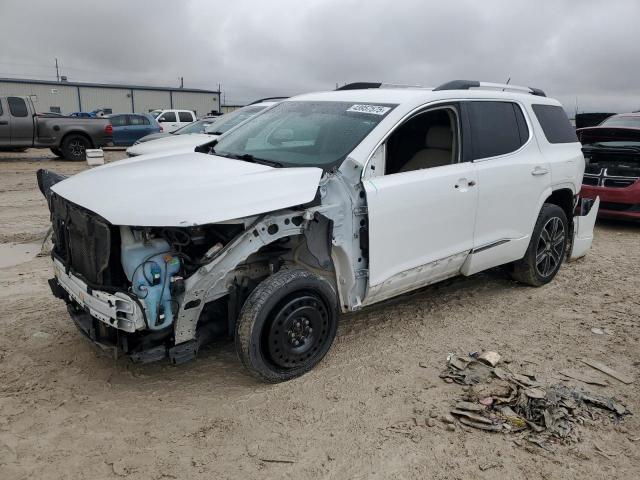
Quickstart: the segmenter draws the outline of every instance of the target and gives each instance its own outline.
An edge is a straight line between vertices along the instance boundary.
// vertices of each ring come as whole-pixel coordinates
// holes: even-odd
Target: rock
[[[45,340],[50,338],[51,336],[52,335],[46,332],[39,331],[32,334],[32,338]]]
[[[438,413],[434,410],[432,410],[429,414],[430,418],[434,419],[438,417]]]
[[[603,335],[605,333],[602,329],[595,327],[591,329],[591,332],[598,335]]]
[[[454,424],[450,423],[451,424],[446,424],[446,427],[445,427],[447,431],[451,431],[452,432],[456,430],[456,428]]]
[[[491,351],[487,351],[478,356],[478,360],[492,367],[494,367],[500,362],[501,356],[496,352]]]
[[[435,420],[432,418],[428,418],[426,421],[426,425],[429,427],[434,427],[436,424]]]
[[[443,423],[448,424],[454,424],[455,420],[453,416],[449,414],[448,414],[440,417],[440,419]]]

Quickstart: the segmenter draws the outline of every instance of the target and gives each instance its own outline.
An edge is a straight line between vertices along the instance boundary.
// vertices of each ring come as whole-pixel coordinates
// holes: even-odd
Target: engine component
[[[121,236],[121,255],[122,265],[126,275],[132,284],[132,291],[144,302],[147,315],[148,327],[152,330],[160,330],[173,324],[172,295],[170,284],[171,280],[180,270],[181,265],[179,257],[172,255],[170,246],[166,240],[159,238],[136,238],[130,228],[122,226],[120,230]]]

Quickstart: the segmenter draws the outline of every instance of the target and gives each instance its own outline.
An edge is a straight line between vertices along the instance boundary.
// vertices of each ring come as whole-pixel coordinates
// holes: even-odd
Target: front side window
[[[8,97],[7,102],[8,100],[9,110],[12,116],[17,117],[24,117],[28,116],[28,111],[25,100],[21,98],[17,97]]]
[[[389,137],[386,143],[385,175],[437,167],[449,165],[458,161],[459,154],[458,139],[458,120],[456,108],[451,107],[442,107],[419,113],[408,120],[394,131]]]
[[[158,122],[176,122],[176,116],[175,112],[165,112],[158,120]]]
[[[504,155],[516,151],[526,143],[529,137],[528,127],[520,106],[513,102],[491,101],[474,101],[466,104],[469,119],[472,156],[474,160]]]
[[[542,128],[547,141],[552,144],[567,143],[574,143],[579,141],[576,134],[575,130],[572,126],[563,108],[559,106],[552,105],[534,104],[532,108]]]
[[[286,101],[253,118],[221,138],[215,148],[215,154],[252,161],[270,163],[275,162],[284,166],[316,166],[327,170],[340,164],[347,156],[396,105],[325,101],[316,102],[308,101]]]
[[[192,122],[193,120],[192,114],[189,112],[179,112],[179,121],[182,122]]]

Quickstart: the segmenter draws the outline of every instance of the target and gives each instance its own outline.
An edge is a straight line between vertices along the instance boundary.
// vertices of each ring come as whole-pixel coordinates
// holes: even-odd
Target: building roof
[[[164,91],[185,92],[196,93],[221,94],[216,90],[195,89],[191,88],[169,87],[146,86],[122,84],[108,84],[81,82],[59,81],[61,82],[46,80],[27,79],[5,78],[0,78],[0,82],[24,84],[36,84],[58,86],[89,87],[100,88],[125,89]]]

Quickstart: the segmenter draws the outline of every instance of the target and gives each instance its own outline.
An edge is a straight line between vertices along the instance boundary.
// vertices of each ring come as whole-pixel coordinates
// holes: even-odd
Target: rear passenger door
[[[475,100],[463,102],[465,124],[463,128],[465,140],[469,144],[473,162],[477,169],[478,179],[478,206],[475,224],[473,253],[463,268],[461,273],[469,274],[522,258],[526,251],[542,203],[550,188],[550,166],[543,157],[534,136],[529,113],[526,107],[516,102],[487,100]]]
[[[134,142],[150,133],[151,133],[151,125],[149,120],[145,116],[141,115],[137,115],[128,115],[127,140],[128,144],[133,144]]]
[[[180,128],[196,120],[193,116],[192,112],[188,111],[181,111],[179,112],[178,113],[178,122],[179,128]]]
[[[5,98],[0,98],[0,146],[10,146],[10,123],[9,114]]]

